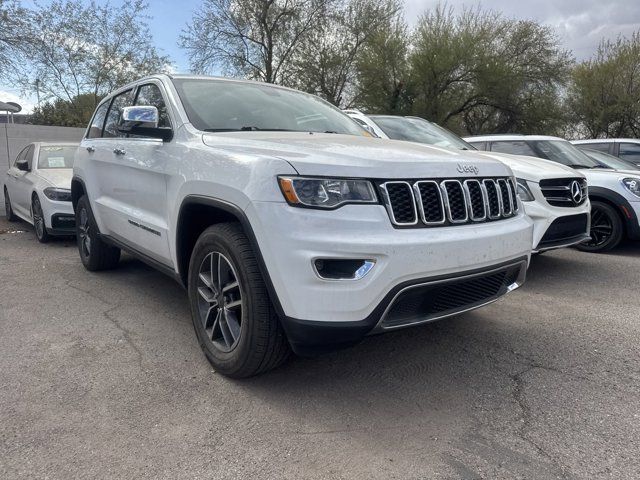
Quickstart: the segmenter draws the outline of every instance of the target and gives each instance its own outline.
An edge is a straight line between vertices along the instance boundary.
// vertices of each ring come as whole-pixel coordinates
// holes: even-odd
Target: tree
[[[18,2],[14,0],[0,0],[0,78],[7,78],[14,69],[23,62],[21,48],[29,38],[25,33],[25,28],[29,23],[29,13],[26,9],[22,8]]]
[[[505,19],[498,13],[466,8],[458,15],[451,9],[440,5],[420,18],[413,39],[413,48],[409,58],[412,80],[416,93],[413,109],[414,113],[461,132],[475,133],[494,132],[521,132],[532,133],[545,132],[559,125],[562,119],[560,93],[567,80],[572,59],[569,54],[558,47],[558,40],[551,30],[534,22]]]
[[[314,29],[294,55],[295,73],[295,83],[291,85],[320,96],[337,106],[349,106],[353,99],[357,58],[361,50],[372,37],[385,29],[389,24],[401,11],[401,7],[397,0],[346,0],[335,4],[321,19],[318,28]]]
[[[570,113],[580,135],[591,137],[640,137],[640,32],[636,32],[629,38],[619,38],[614,41],[603,40],[593,58],[576,66],[572,73],[572,82],[569,90],[567,103]]]
[[[50,125],[74,127],[86,127],[90,120],[95,108],[96,100],[93,94],[84,94],[74,98],[73,102],[65,100],[59,99],[49,102],[44,102],[42,105],[35,107],[33,112],[29,117],[29,123],[39,125]]]
[[[291,83],[292,58],[296,49],[317,26],[322,16],[332,0],[204,0],[203,5],[194,14],[191,22],[181,34],[179,44],[187,50],[192,71],[199,73],[211,73],[221,67],[226,74],[245,77],[272,83]]]
[[[393,18],[388,21],[386,26],[377,30],[365,44],[359,53],[356,64],[356,91],[354,103],[359,107],[370,113],[403,114],[410,114],[413,102],[413,86],[410,82],[408,59],[410,44],[408,29],[403,20],[399,18]]]
[[[57,100],[68,102],[73,109],[82,110],[77,103],[81,98],[85,102],[88,94],[93,100],[93,106],[110,91],[143,75],[166,70],[169,63],[168,57],[161,55],[153,45],[147,22],[146,10],[148,6],[143,0],[124,0],[117,8],[108,3],[84,2],[80,0],[55,0],[46,6],[33,11],[28,33],[30,40],[20,48],[29,62],[13,77],[14,83],[31,92],[36,89],[35,80],[39,82],[39,92],[45,101],[52,101],[54,106]]]

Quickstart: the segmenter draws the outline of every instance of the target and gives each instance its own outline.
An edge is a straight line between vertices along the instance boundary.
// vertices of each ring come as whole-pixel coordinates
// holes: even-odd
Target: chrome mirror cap
[[[130,131],[133,127],[144,128],[158,128],[159,116],[158,109],[154,106],[130,106],[123,108],[118,127],[119,130],[124,131]]]

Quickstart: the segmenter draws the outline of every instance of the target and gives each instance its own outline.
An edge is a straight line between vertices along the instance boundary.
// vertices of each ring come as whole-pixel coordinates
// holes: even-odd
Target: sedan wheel
[[[34,196],[32,202],[32,208],[31,206],[33,223],[36,235],[39,242],[44,243],[49,242],[50,236],[47,231],[45,223],[44,216],[40,202],[37,196]]]
[[[8,192],[5,186],[4,191],[4,199],[5,209],[6,219],[10,222],[18,221],[17,220],[17,218],[13,211],[8,193]]]

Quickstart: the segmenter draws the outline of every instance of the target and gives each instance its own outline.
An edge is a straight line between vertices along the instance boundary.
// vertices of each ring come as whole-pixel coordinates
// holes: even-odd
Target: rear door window
[[[132,105],[132,90],[128,90],[121,93],[114,97],[109,108],[106,118],[103,135],[104,138],[124,137],[126,135],[119,132],[117,128],[122,111],[124,107]]]
[[[98,107],[95,113],[88,131],[87,134],[87,138],[98,138],[102,136],[102,132],[107,109],[109,105],[108,100]]]
[[[575,145],[580,148],[585,148],[595,150],[606,153],[609,153],[610,149],[610,143],[584,143],[586,144],[581,144]]]
[[[491,151],[501,153],[530,156],[537,156],[533,149],[524,141],[502,141],[498,142],[491,142]]]
[[[632,143],[619,143],[619,157],[625,160],[631,161],[635,163],[640,163],[640,144]]]

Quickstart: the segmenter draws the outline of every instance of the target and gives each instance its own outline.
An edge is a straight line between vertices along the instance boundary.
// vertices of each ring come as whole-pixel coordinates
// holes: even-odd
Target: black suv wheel
[[[104,242],[100,237],[100,233],[94,218],[92,212],[87,196],[83,195],[79,200],[75,210],[76,228],[76,232],[77,242],[81,260],[86,269],[92,271],[111,269],[116,267],[120,258],[120,249]]]
[[[201,346],[207,358],[217,371],[228,376],[238,378],[248,377],[274,368],[286,360],[290,352],[290,347],[271,302],[250,243],[239,225],[235,223],[225,223],[209,227],[198,238],[190,259],[188,288],[193,324]]]
[[[601,252],[608,251],[616,247],[622,241],[624,234],[624,230],[622,220],[617,211],[611,206],[605,203],[597,201],[591,201],[591,225],[590,232],[591,240],[581,243],[576,247],[580,250],[590,252]]]

